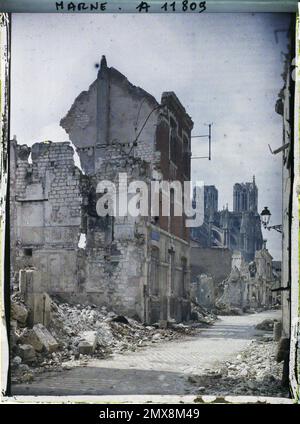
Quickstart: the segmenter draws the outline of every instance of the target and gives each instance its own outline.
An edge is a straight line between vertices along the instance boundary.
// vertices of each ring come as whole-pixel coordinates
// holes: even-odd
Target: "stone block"
[[[24,325],[26,324],[27,319],[28,315],[28,311],[26,307],[24,305],[13,302],[11,304],[11,318]]]
[[[51,300],[49,296],[45,293],[28,293],[27,298],[27,303],[30,308],[28,320],[29,324],[32,325],[39,323],[44,324],[42,325],[48,326],[50,322],[51,318]]]
[[[87,354],[85,355],[91,354],[94,352],[97,344],[97,332],[93,331],[85,331],[81,336],[82,340],[80,341],[78,346],[78,350],[80,354]]]
[[[43,344],[40,339],[41,338],[37,337],[36,332],[32,329],[25,329],[25,330],[22,335],[21,334],[20,341],[21,343],[26,345],[27,344],[31,345],[34,349],[35,351],[40,352],[43,350]]]
[[[18,345],[18,356],[20,356],[24,363],[25,362],[31,362],[35,360],[36,358],[35,350],[34,350],[33,346],[32,346],[28,344],[22,344]]]
[[[39,349],[35,349],[39,351],[44,349],[45,350],[50,353],[51,353],[57,350],[59,346],[58,342],[56,340],[46,328],[41,324],[35,324],[32,330],[32,337],[35,341],[33,346],[35,346]]]

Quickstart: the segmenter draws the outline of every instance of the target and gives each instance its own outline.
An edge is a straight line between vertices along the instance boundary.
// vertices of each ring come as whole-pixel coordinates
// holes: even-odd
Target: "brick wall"
[[[47,282],[49,293],[75,290],[77,282],[75,269],[77,263],[76,254],[81,222],[81,204],[82,200],[80,184],[81,174],[80,170],[74,166],[73,150],[69,143],[56,143],[47,142],[34,144],[31,148],[12,143],[11,165],[15,172],[15,177],[11,187],[11,219],[14,223],[11,227],[11,262],[14,275],[19,269],[30,266],[35,266],[43,273],[43,277]]]

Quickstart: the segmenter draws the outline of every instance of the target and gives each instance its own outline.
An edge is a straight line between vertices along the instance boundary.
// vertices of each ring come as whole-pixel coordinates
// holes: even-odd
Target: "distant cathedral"
[[[226,247],[233,251],[235,250],[241,252],[245,260],[249,262],[253,260],[256,251],[261,249],[263,244],[260,217],[257,211],[258,201],[258,190],[255,181],[255,177],[253,177],[253,181],[245,183],[236,183],[233,188],[233,211],[229,211],[227,206],[218,212],[218,191],[214,185],[204,186],[204,222],[202,226],[191,230],[191,235],[194,240],[204,247]]]

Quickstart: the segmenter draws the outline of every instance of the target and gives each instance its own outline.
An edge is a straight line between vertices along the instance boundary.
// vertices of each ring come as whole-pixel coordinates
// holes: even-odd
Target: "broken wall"
[[[131,84],[126,77],[112,67],[108,68],[104,57],[101,64],[97,79],[90,85],[89,90],[81,93],[75,100],[70,110],[61,121],[61,125],[65,130],[74,144],[79,155],[82,167],[87,174],[91,175],[101,170],[105,161],[113,159],[117,150],[123,155],[123,159],[133,156],[151,163],[157,161],[157,155],[154,148],[158,111],[154,110],[159,106],[155,98],[142,89]],[[138,136],[138,144],[132,145]]]
[[[148,283],[146,288],[146,298],[145,313],[149,322],[166,321],[172,321],[181,322],[189,319],[191,310],[190,299],[190,248],[189,243],[173,235],[154,225],[150,225],[148,236],[148,252],[147,256],[148,278]]]
[[[202,275],[198,275],[191,285],[191,294],[198,304],[207,308],[211,309],[215,307],[216,295],[216,286],[214,281],[212,277],[210,277],[205,274],[200,274]]]
[[[203,248],[197,243],[192,241],[191,252],[191,265],[192,279],[197,278],[198,275],[202,274],[206,274],[213,277],[214,280],[217,284],[221,282],[230,274],[231,270],[232,253],[229,249],[225,248]]]
[[[220,309],[229,310],[233,308],[237,308],[242,310],[248,306],[249,294],[249,289],[248,284],[246,278],[242,276],[240,271],[235,266],[228,277],[221,285],[223,292],[218,298],[216,302],[216,306]]]
[[[153,267],[150,260],[152,248],[148,245],[151,217],[99,217],[95,209],[99,196],[96,192],[97,183],[104,180],[115,182],[117,186],[119,173],[126,173],[128,181],[141,180],[147,184],[149,193],[151,179],[178,179],[183,181],[183,169],[178,173],[170,173],[170,115],[177,124],[176,149],[182,148],[177,154],[178,163],[172,165],[174,169],[182,165],[183,135],[188,143],[185,155],[189,165],[190,133],[192,122],[174,93],[164,93],[161,105],[147,92],[129,82],[126,77],[115,69],[107,66],[106,59],[102,57],[100,69],[96,80],[87,91],[80,94],[65,117],[61,121],[61,126],[67,131],[79,154],[82,166],[86,173],[84,194],[83,229],[87,236],[85,274],[82,279],[83,290],[95,303],[112,306],[116,312],[137,315],[143,320],[173,319],[179,321],[190,314],[187,297],[178,294],[184,283],[188,292],[189,247],[187,242],[175,238],[169,234],[174,233],[188,240],[187,230],[183,225],[183,217],[175,218],[159,217],[157,232],[159,236],[159,257],[157,274],[159,290],[154,294],[150,286],[153,279]],[[172,257],[163,253],[170,245],[177,244],[176,253]],[[176,256],[183,250],[185,278],[176,269],[182,270],[182,259]],[[190,171],[187,166],[185,170],[188,180]]]
[[[76,291],[77,287],[76,271],[77,267],[77,250],[81,221],[81,206],[82,198],[80,190],[81,171],[74,165],[73,150],[69,142],[59,143],[44,142],[35,144],[30,148],[24,145],[19,147],[14,140],[11,144],[11,169],[16,171],[11,190],[14,194],[11,199],[11,220],[15,223],[11,227],[11,243],[12,249],[11,262],[14,273],[24,268],[35,267],[43,274],[43,282],[48,293],[62,293]]]

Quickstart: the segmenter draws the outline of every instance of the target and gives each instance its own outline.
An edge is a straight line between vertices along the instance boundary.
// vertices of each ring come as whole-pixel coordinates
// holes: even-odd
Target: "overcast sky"
[[[192,160],[193,178],[215,185],[219,191],[219,208],[227,204],[232,210],[232,188],[234,183],[250,181],[255,173],[259,194],[259,211],[267,205],[272,213],[272,224],[281,223],[281,155],[273,156],[269,152],[268,143],[275,149],[282,144],[282,119],[273,109],[282,85],[283,54],[287,49],[287,34],[282,30],[287,30],[289,25],[289,15],[279,14],[212,14],[190,15],[150,15],[50,14],[13,14],[12,27],[12,62],[11,133],[17,135],[18,142],[30,144],[41,140],[64,141],[69,137],[59,126],[59,122],[69,109],[77,95],[93,82],[97,74],[96,64],[104,53],[107,58],[108,66],[112,66],[127,76],[132,83],[141,87],[160,100],[162,91],[174,91],[177,95],[194,121],[193,135],[207,134],[206,123],[213,122],[212,135],[212,160]],[[265,232],[271,254],[278,260],[281,256],[281,236],[275,232]],[[192,140],[192,150],[194,155],[206,156],[208,147],[204,138]]]

